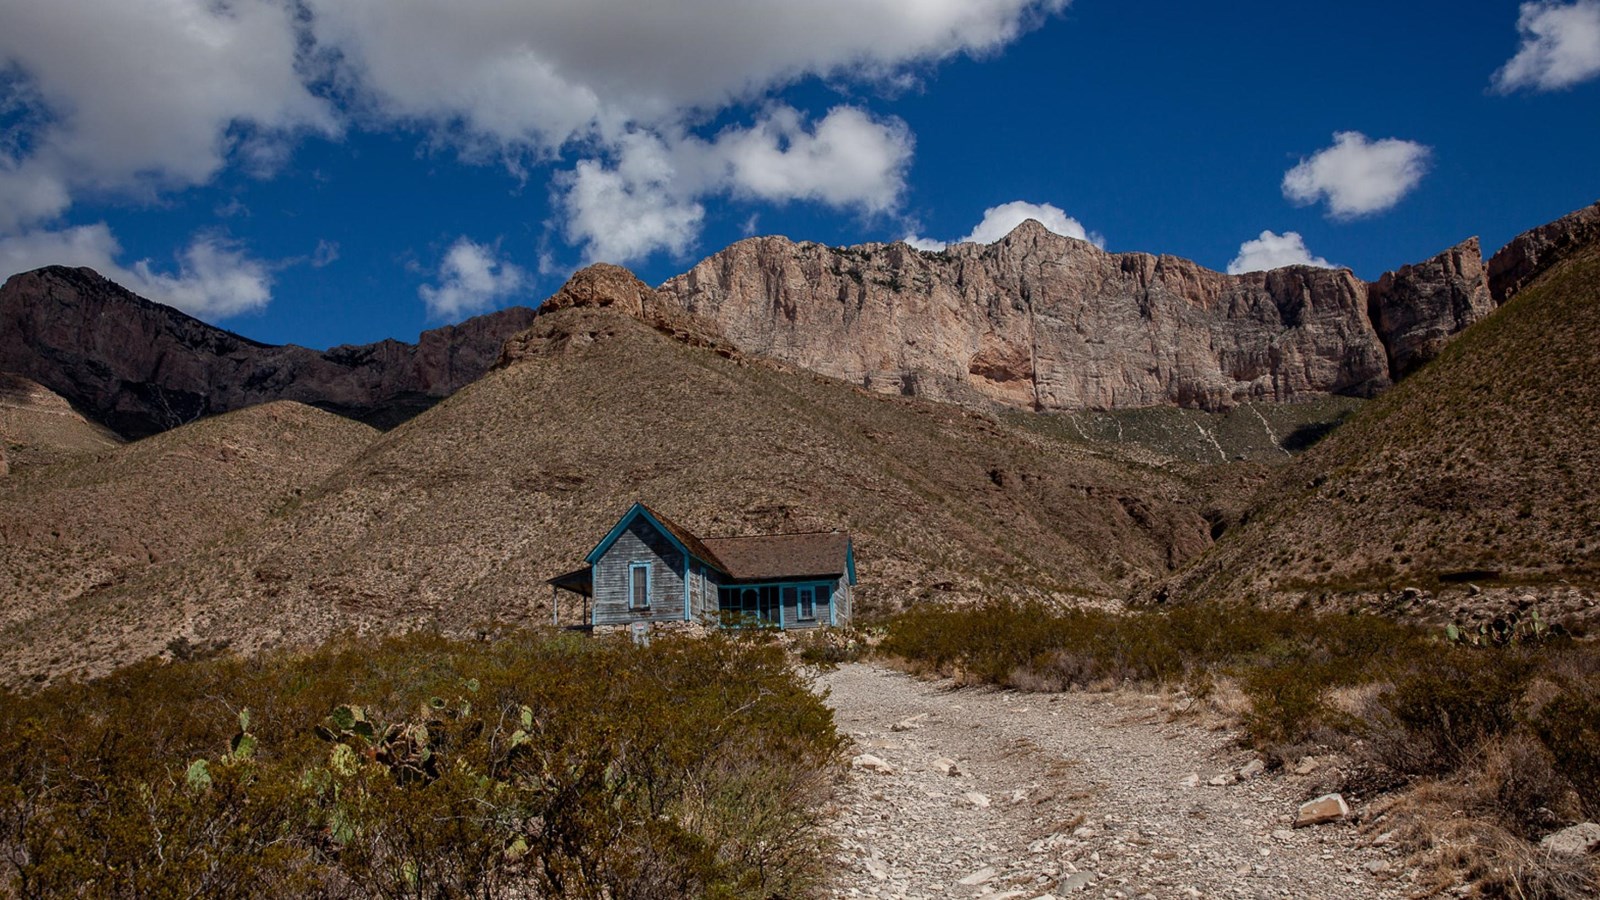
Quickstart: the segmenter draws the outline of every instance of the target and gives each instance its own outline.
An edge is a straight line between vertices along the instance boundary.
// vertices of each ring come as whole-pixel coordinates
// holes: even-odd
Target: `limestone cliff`
[[[1540,275],[1571,255],[1600,240],[1600,201],[1551,222],[1520,234],[1494,255],[1488,263],[1488,277],[1495,302],[1503,304]]]
[[[1369,314],[1389,356],[1391,377],[1397,381],[1436,356],[1453,336],[1487,315],[1494,307],[1478,240],[1474,237],[1426,261],[1385,274],[1369,287]]]
[[[659,287],[660,296],[715,323],[738,347],[875,389],[953,400],[987,400],[1039,410],[1109,409],[1161,405],[1224,409],[1246,400],[1288,401],[1314,394],[1374,395],[1393,383],[1390,341],[1400,348],[1401,374],[1433,357],[1444,341],[1484,312],[1486,291],[1475,240],[1463,244],[1433,261],[1389,275],[1381,334],[1369,312],[1369,286],[1349,271],[1298,266],[1240,275],[1225,275],[1180,258],[1136,253],[1111,254],[1028,221],[994,245],[960,244],[929,253],[898,243],[836,248],[773,237],[742,240]]]

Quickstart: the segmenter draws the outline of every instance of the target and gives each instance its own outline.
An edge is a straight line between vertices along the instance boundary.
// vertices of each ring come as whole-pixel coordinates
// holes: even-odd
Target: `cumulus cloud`
[[[347,79],[384,116],[451,124],[507,144],[559,149],[566,142],[599,133],[613,137],[630,126],[657,128],[683,123],[687,111],[706,111],[753,99],[807,76],[879,79],[962,53],[980,55],[997,50],[1048,15],[1064,9],[1067,0],[818,0],[803,4],[770,0],[731,4],[718,0],[641,4],[627,0],[590,0],[586,2],[465,0],[443,5],[427,0],[307,0],[318,43],[339,53]]]
[[[1337,219],[1349,219],[1377,213],[1392,208],[1419,183],[1426,172],[1432,149],[1419,143],[1393,138],[1371,141],[1363,133],[1348,131],[1334,133],[1334,144],[1301,161],[1284,175],[1282,189],[1285,197],[1298,204],[1309,205],[1325,200],[1331,217]]]
[[[317,41],[340,58],[340,78],[371,117],[423,123],[475,154],[498,153],[509,159],[555,160],[576,147],[585,153],[555,181],[564,234],[590,259],[633,260],[662,250],[681,255],[697,238],[705,218],[704,197],[723,194],[764,202],[808,201],[875,214],[897,204],[913,141],[904,125],[849,106],[832,110],[812,125],[800,111],[784,107],[764,110],[751,123],[708,138],[694,136],[694,125],[731,106],[758,101],[776,89],[807,77],[888,83],[955,54],[990,54],[1066,5],[1067,0],[821,0],[806,4],[700,0],[642,5],[624,0],[586,2],[467,0],[443,6],[422,0],[307,0]]]
[[[264,307],[270,301],[272,280],[269,265],[246,256],[240,249],[219,237],[200,235],[178,254],[176,271],[161,271],[147,258],[127,266],[117,261],[124,252],[111,230],[104,222],[58,230],[34,230],[0,239],[0,272],[15,273],[47,265],[88,266],[137,294],[203,318],[218,319]]]
[[[1279,234],[1265,229],[1258,238],[1246,241],[1241,244],[1238,254],[1227,266],[1228,274],[1240,274],[1249,272],[1270,270],[1286,266],[1303,265],[1325,268],[1340,268],[1326,259],[1311,254],[1299,232],[1289,231]]]
[[[1080,222],[1053,204],[1039,204],[1018,200],[987,208],[980,222],[964,237],[948,242],[910,235],[902,239],[904,243],[924,251],[940,251],[951,243],[992,243],[1001,239],[1029,218],[1037,221],[1056,234],[1090,242],[1104,249],[1104,237],[1097,233],[1088,232]]]
[[[498,246],[479,244],[462,235],[447,251],[439,269],[440,285],[422,285],[418,291],[432,316],[443,319],[454,319],[466,313],[480,311],[520,290],[527,282],[528,276],[524,269],[510,262],[498,259]]]
[[[150,193],[158,190],[204,183],[222,169],[241,145],[267,149],[285,135],[336,130],[334,111],[307,89],[299,69],[300,49],[293,13],[286,4],[264,0],[154,0],[133,4],[117,0],[75,0],[71,4],[0,0],[0,66],[12,88],[12,103],[25,114],[0,148],[0,233],[10,233],[61,214],[81,191]]]
[[[1517,52],[1493,77],[1494,88],[1505,93],[1525,89],[1544,91],[1564,89],[1600,75],[1600,0],[1580,0],[1564,3],[1544,1],[1521,3],[1518,24],[1522,40]]]
[[[474,162],[498,158],[520,175],[533,163],[555,164],[562,231],[591,257],[631,258],[693,245],[704,219],[703,198],[719,194],[757,202],[812,202],[873,215],[894,209],[914,142],[904,124],[849,105],[816,115],[760,104],[777,90],[806,78],[901,87],[951,56],[991,54],[1064,8],[1070,0],[819,0],[808,2],[695,0],[641,5],[630,1],[499,0],[211,0],[76,0],[70,3],[0,0],[0,235],[49,226],[83,196],[117,194],[146,198],[207,182],[226,166],[270,178],[306,133],[336,135],[344,128],[417,127]],[[733,110],[737,126],[707,137],[704,125]],[[598,208],[614,201],[626,216]]]
[[[721,194],[774,202],[809,200],[866,214],[885,213],[899,199],[913,143],[903,123],[895,119],[878,120],[856,107],[838,106],[813,125],[791,106],[769,108],[750,128],[730,127],[709,140],[682,133],[665,136],[646,130],[634,130],[616,140],[610,161],[584,160],[558,178],[558,203],[566,214],[567,239],[584,246],[587,259],[626,263],[662,249],[683,256],[698,236],[705,214],[704,197]]]
[[[1390,209],[1423,180],[1432,151],[1421,144],[1396,138],[1371,141],[1359,131],[1339,131],[1333,135],[1333,144],[1283,173],[1283,194],[1299,206],[1326,200],[1329,215],[1337,219],[1353,219]]]

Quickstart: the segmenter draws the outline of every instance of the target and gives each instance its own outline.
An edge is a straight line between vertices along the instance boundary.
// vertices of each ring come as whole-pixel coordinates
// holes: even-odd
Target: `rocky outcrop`
[[[297,400],[377,425],[389,427],[412,416],[480,376],[496,361],[505,339],[532,321],[532,309],[510,308],[423,333],[416,345],[390,340],[367,345],[335,347],[323,353],[295,345],[269,346],[207,324],[169,307],[140,298],[87,268],[48,267],[11,277],[0,290],[0,369],[19,373],[64,396],[82,411],[126,437],[149,435],[201,417],[277,399]]]
[[[732,356],[738,350],[708,322],[674,304],[665,301],[650,287],[624,267],[600,262],[580,270],[540,306],[533,326],[512,336],[505,343],[497,364],[508,365],[524,358],[581,347],[599,338],[598,334],[583,329],[590,325],[603,329],[609,327],[605,321],[566,317],[557,322],[548,315],[570,309],[615,309],[687,344],[713,350],[724,356]]]
[[[992,245],[959,244],[933,254],[897,242],[836,249],[773,237],[742,240],[661,286],[662,296],[712,321],[739,347],[876,389],[955,400],[986,399],[1021,407],[1045,410],[1126,408],[1163,404],[1223,410],[1245,400],[1284,401],[1311,394],[1373,395],[1391,384],[1388,355],[1367,314],[1367,285],[1346,270],[1293,267],[1232,277],[1175,257],[1106,253],[1092,244],[1056,235],[1031,220]]]
[[[1600,201],[1550,223],[1527,231],[1515,238],[1493,256],[1488,263],[1488,279],[1495,303],[1503,304],[1540,275],[1577,250],[1600,241]]]
[[[1427,261],[1386,273],[1368,289],[1368,312],[1387,353],[1391,378],[1397,381],[1438,355],[1453,336],[1493,311],[1494,306],[1478,240],[1475,236]]]

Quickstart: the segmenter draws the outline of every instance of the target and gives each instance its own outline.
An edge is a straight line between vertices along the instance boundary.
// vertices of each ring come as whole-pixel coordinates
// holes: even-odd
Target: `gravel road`
[[[1214,731],[1161,710],[1156,698],[1135,692],[1028,694],[922,680],[872,664],[850,664],[818,676],[843,732],[856,740],[856,761],[839,801],[840,874],[836,897],[977,898],[1015,900],[1045,896],[1128,898],[1250,897],[1363,898],[1405,897],[1412,875],[1377,827],[1360,829],[1350,822],[1291,829],[1297,804],[1314,796],[1317,776],[1277,771],[1239,780],[1237,772],[1256,758],[1225,731]]]

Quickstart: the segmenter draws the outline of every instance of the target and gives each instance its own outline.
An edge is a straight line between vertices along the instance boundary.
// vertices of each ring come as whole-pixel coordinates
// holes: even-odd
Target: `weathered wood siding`
[[[594,566],[594,592],[593,623],[597,625],[624,624],[635,621],[683,620],[684,616],[684,555],[669,537],[659,531],[642,516],[637,516]],[[651,565],[649,610],[630,609],[629,582],[630,565],[637,562],[647,562]]]

